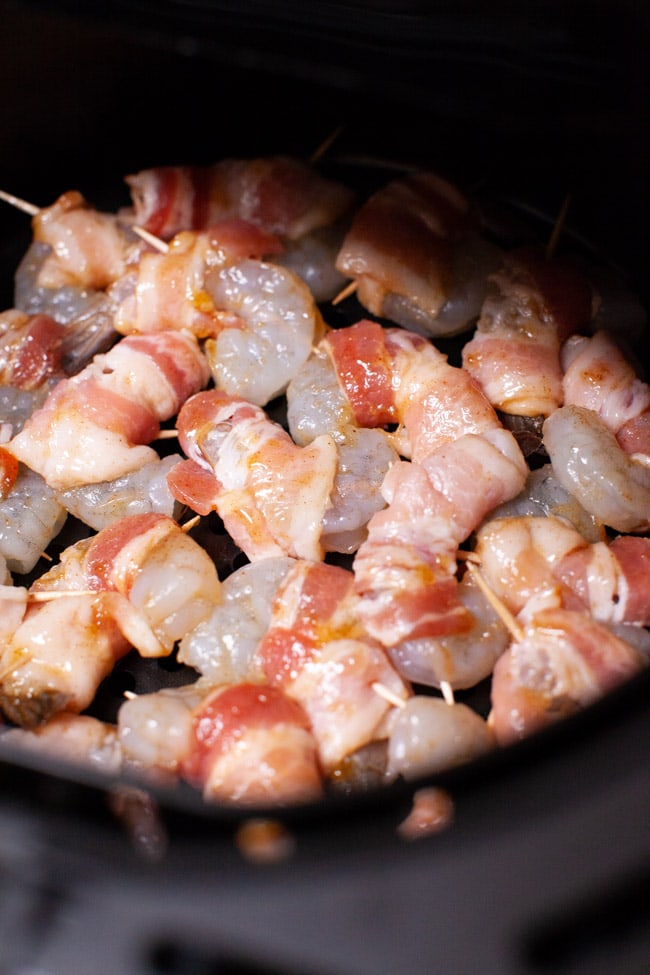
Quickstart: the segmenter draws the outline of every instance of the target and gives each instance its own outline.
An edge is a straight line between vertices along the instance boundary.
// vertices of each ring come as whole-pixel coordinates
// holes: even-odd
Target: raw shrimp
[[[544,443],[557,478],[562,486],[575,497],[584,508],[605,525],[624,533],[649,531],[650,527],[650,467],[630,454],[626,453],[595,411],[578,406],[568,405],[555,411],[544,423]]]
[[[610,332],[600,331],[590,337],[574,336],[565,343],[562,352],[564,371],[564,403],[595,411],[609,431],[614,434],[623,450],[650,465],[650,386],[638,377],[632,364],[625,355],[619,343]]]
[[[194,683],[177,687],[163,688],[153,693],[137,695],[128,698],[121,704],[117,717],[117,732],[125,766],[148,775],[176,777],[179,773],[181,765],[187,758],[192,746],[192,725],[194,711],[214,688],[211,683],[200,680]]]
[[[592,293],[588,282],[573,268],[559,261],[549,261],[534,249],[523,249],[506,255],[502,268],[489,278],[488,291],[473,338],[463,347],[462,364],[479,384],[494,407],[504,413],[528,417],[547,416],[563,403],[562,373],[560,350],[562,342],[570,335],[585,329],[592,318]]]
[[[385,478],[382,490],[389,506],[372,517],[368,526],[368,537],[356,553],[354,567],[357,591],[363,596],[360,611],[367,629],[386,646],[395,647],[407,640],[467,631],[473,626],[472,615],[459,600],[455,558],[458,547],[494,506],[519,492],[525,476],[524,464],[517,447],[504,429],[497,429],[484,436],[468,434],[436,450],[421,464],[402,462],[393,466]]]
[[[496,507],[489,515],[490,519],[529,516],[544,517],[550,515],[562,518],[576,529],[589,542],[603,541],[607,535],[602,523],[587,511],[570,492],[564,488],[558,479],[550,462],[530,471],[521,492],[513,498]]]
[[[179,645],[178,659],[196,670],[213,685],[264,680],[255,653],[270,624],[272,604],[278,588],[296,560],[286,557],[277,557],[257,560],[238,569],[226,578],[221,585],[221,599],[207,618],[183,637]]]
[[[601,541],[590,544],[576,531],[562,520],[550,516],[545,518],[537,517],[502,518],[491,520],[478,531],[475,552],[481,563],[481,571],[491,589],[513,614],[536,612],[542,605],[588,610],[596,620],[609,623],[632,623],[642,626],[650,626],[650,538],[619,536],[607,544]]]
[[[78,191],[69,191],[60,196],[51,206],[40,209],[32,218],[34,240],[48,246],[51,250],[41,266],[38,283],[40,287],[57,288],[70,284],[96,290],[104,289],[124,273],[130,247],[137,239],[115,214],[98,212],[90,206]]]
[[[385,736],[385,721],[393,705],[372,686],[379,683],[389,696],[404,701],[411,693],[408,685],[396,672],[381,646],[367,635],[359,620],[359,600],[354,591],[354,579],[351,571],[324,563],[299,561],[291,568],[278,588],[273,605],[270,627],[259,646],[256,655],[267,680],[301,703],[309,717],[311,727],[317,741],[321,764],[327,772],[339,767],[344,758],[361,747]]]
[[[200,787],[206,799],[243,804],[268,805],[306,802],[322,797],[322,785],[317,749],[308,718],[300,704],[278,688],[246,682],[215,689],[198,707],[193,715],[192,730],[193,738],[190,752],[182,767],[182,773],[193,785]]]
[[[388,777],[393,778],[399,775],[410,780],[433,774],[470,761],[493,748],[495,744],[494,735],[483,718],[465,704],[459,703],[449,704],[439,698],[420,695],[415,695],[394,712],[388,742]]]
[[[334,225],[349,211],[354,198],[352,191],[339,182],[327,178],[303,161],[285,156],[274,156],[257,159],[224,159],[208,166],[164,166],[141,171],[126,177],[133,201],[133,211],[121,215],[167,241],[180,231],[205,229],[223,219],[240,218],[284,239],[297,240],[317,229]]]
[[[187,397],[205,386],[210,378],[207,364],[195,338],[187,333],[165,332],[154,335],[129,336],[120,341],[105,355],[96,356],[92,363],[77,375],[61,382],[51,392],[42,408],[32,415],[20,433],[6,445],[15,456],[41,475],[52,488],[59,491],[118,478],[157,458],[156,450],[146,445],[158,436],[160,422],[174,416]]]
[[[4,473],[7,467],[1,462],[5,456],[14,462],[16,469],[9,489],[0,495],[0,552],[5,559],[11,571],[24,574],[32,571],[48,545],[60,532],[67,518],[67,511],[41,476],[15,460],[12,455],[0,447],[0,468]]]
[[[113,522],[126,516],[151,512],[167,515],[177,520],[181,513],[181,506],[174,498],[168,486],[167,477],[170,471],[182,458],[180,454],[172,454],[147,462],[140,468],[114,480],[86,485],[60,492],[55,496],[66,511],[97,531],[104,529]]]
[[[473,687],[491,674],[496,661],[508,646],[510,635],[505,625],[476,584],[470,573],[466,572],[458,586],[457,594],[459,603],[470,613],[467,628],[458,633],[407,640],[389,649],[389,655],[399,673],[408,680],[416,684],[440,688],[443,682],[455,690]]]
[[[207,339],[205,349],[216,386],[231,395],[237,395],[262,406],[285,391],[288,384],[307,359],[314,344],[318,341],[324,328],[320,312],[308,287],[293,271],[267,262],[244,260],[234,265],[213,271],[206,277],[205,288],[220,316],[221,326],[214,338]]]
[[[493,674],[491,694],[492,708],[489,720],[499,745],[505,745],[529,735],[585,707],[640,672],[647,663],[636,647],[617,636],[605,625],[594,620],[588,613],[548,608],[537,613],[524,629],[522,639],[516,640],[497,662]]]
[[[323,515],[330,503],[337,463],[336,445],[329,436],[321,436],[305,448],[297,446],[283,428],[269,419],[262,409],[242,399],[212,389],[190,398],[180,410],[177,420],[180,443],[189,460],[170,473],[170,485],[175,496],[203,514],[215,508],[238,545],[251,560],[284,555],[319,560],[322,556],[321,538]]]
[[[143,656],[163,656],[169,654],[178,640],[208,617],[213,608],[220,601],[220,584],[214,564],[204,549],[167,516],[152,513],[125,517],[113,523],[81,546],[82,569],[88,588],[99,591],[113,590],[126,596],[133,610],[132,629],[126,618],[122,618],[125,633]]]

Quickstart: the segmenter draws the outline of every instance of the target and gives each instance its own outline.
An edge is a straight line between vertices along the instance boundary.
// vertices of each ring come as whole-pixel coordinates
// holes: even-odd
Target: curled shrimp
[[[237,264],[214,271],[207,275],[205,286],[221,318],[221,327],[215,337],[206,340],[205,349],[216,386],[231,395],[236,395],[262,406],[285,391],[289,382],[307,359],[324,326],[317,306],[307,285],[291,270],[260,261],[246,260]]]
[[[198,671],[206,680],[215,685],[243,681],[261,680],[263,676],[255,658],[256,651],[270,624],[273,601],[278,588],[296,560],[288,557],[276,557],[257,560],[238,569],[226,578],[221,585],[221,599],[208,617],[184,636],[180,643],[178,659]]]
[[[577,498],[584,508],[605,525],[623,533],[647,531],[650,527],[650,467],[623,450],[615,437],[595,411],[578,406],[568,405],[557,410],[545,421],[543,430],[544,444],[550,458],[555,475],[564,488]]]
[[[468,613],[467,627],[456,632],[407,640],[389,649],[390,657],[399,673],[412,683],[439,688],[445,683],[455,690],[472,687],[490,675],[497,660],[508,646],[510,635],[506,627],[470,574],[466,572],[458,587],[458,600]]]
[[[495,744],[494,735],[484,719],[465,704],[459,703],[449,704],[439,698],[422,695],[414,695],[400,708],[396,709],[392,721],[388,744],[387,774],[390,779],[398,775],[410,780],[442,771],[467,762],[490,750]]]

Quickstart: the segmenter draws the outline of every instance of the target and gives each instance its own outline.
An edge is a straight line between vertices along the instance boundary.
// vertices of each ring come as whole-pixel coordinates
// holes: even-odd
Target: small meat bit
[[[437,787],[429,787],[415,790],[412,801],[412,809],[404,820],[398,825],[397,832],[400,838],[409,841],[417,840],[440,832],[450,827],[454,817],[454,807],[453,800],[444,789]]]

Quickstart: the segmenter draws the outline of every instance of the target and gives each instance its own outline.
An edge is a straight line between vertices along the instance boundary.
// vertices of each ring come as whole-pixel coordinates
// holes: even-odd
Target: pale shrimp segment
[[[215,690],[195,711],[193,721],[193,739],[190,753],[182,768],[184,776],[194,785],[201,788],[205,799],[248,805],[269,805],[308,802],[321,797],[322,785],[316,743],[309,727],[309,721],[300,704],[275,687],[242,683]]]
[[[360,622],[352,572],[335,566],[301,561],[291,569],[278,589],[273,606],[270,628],[258,648],[257,655],[267,680],[301,703],[307,713],[317,742],[321,764],[327,772],[338,768],[345,757],[370,742],[385,737],[386,718],[392,706],[389,700],[376,692],[373,685],[379,683],[391,698],[406,699],[410,693],[409,687],[396,672],[381,646],[366,635]]]
[[[66,511],[97,531],[101,531],[115,521],[124,517],[152,512],[178,518],[181,508],[169,489],[167,476],[171,470],[182,458],[180,454],[173,454],[150,461],[137,470],[111,481],[95,483],[60,492],[55,496]]]
[[[339,182],[327,178],[303,161],[285,156],[272,156],[267,158],[239,159],[224,159],[207,166],[164,166],[140,171],[125,178],[133,199],[133,211],[129,217],[155,235],[168,239],[181,230],[199,230],[225,219],[240,218],[289,240],[295,240],[322,227],[333,225],[347,213],[353,201],[353,192]]]
[[[362,598],[360,610],[367,629],[386,646],[393,647],[408,640],[467,631],[473,626],[471,615],[458,598],[455,557],[458,546],[496,505],[519,492],[525,477],[525,466],[516,446],[505,430],[499,429],[490,437],[468,434],[430,454],[423,464],[403,462],[392,467],[384,480],[383,491],[388,507],[373,516],[368,525],[368,537],[356,553],[354,564],[356,587]]]
[[[459,633],[411,639],[390,648],[389,655],[399,673],[408,680],[421,685],[440,688],[444,681],[454,690],[472,687],[490,675],[497,660],[507,647],[510,639],[508,630],[476,584],[470,574],[466,572],[458,587],[458,601],[470,614],[468,629]]]
[[[144,642],[132,631],[125,632],[142,655],[160,656],[169,654],[178,640],[208,617],[213,608],[220,601],[220,584],[214,563],[204,549],[196,542],[171,518],[151,513],[123,518],[109,526],[92,539],[83,553],[83,568],[89,588],[114,590],[127,597],[132,608],[141,619]]]
[[[218,512],[231,535],[250,560],[283,555],[317,560],[322,558],[321,536],[323,516],[330,503],[337,463],[336,445],[330,437],[322,436],[306,447],[297,446],[283,428],[269,419],[262,409],[242,399],[212,389],[189,399],[180,411],[177,421],[181,446],[195,466],[170,473],[171,489],[179,499],[195,505],[191,492],[198,484],[198,493],[203,492],[204,508],[195,507],[202,514],[212,507]],[[212,475],[212,499],[205,496],[205,473]]]
[[[622,448],[628,453],[643,455],[650,463],[650,386],[638,377],[632,364],[625,355],[621,346],[611,333],[600,331],[590,337],[574,336],[563,347],[564,379],[564,403],[595,411],[605,425],[616,437]]]
[[[207,276],[205,287],[221,317],[221,327],[216,336],[206,342],[206,352],[216,386],[231,395],[237,395],[262,406],[285,391],[288,384],[307,359],[323,328],[322,320],[316,304],[307,286],[296,274],[288,269],[260,261],[245,260],[233,266],[214,271]]]
[[[418,461],[445,444],[469,433],[480,434],[499,426],[495,412],[478,385],[465,370],[449,364],[446,356],[425,339],[404,329],[386,328],[368,320],[362,320],[347,328],[332,330],[322,342],[332,359],[339,381],[352,409],[355,423],[361,427],[380,427],[399,423],[404,429],[398,446],[402,455]]]
[[[34,217],[32,222],[35,241],[46,244],[51,248],[51,252],[42,265],[39,276],[39,285],[55,289],[70,284],[93,289],[103,289],[124,273],[128,250],[133,241],[133,237],[127,228],[121,224],[115,215],[102,213],[92,209],[78,192],[70,191],[60,196],[52,206],[41,209]]]
[[[274,261],[298,275],[308,287],[316,302],[320,303],[332,300],[341,290],[345,283],[345,278],[336,268],[335,264],[344,234],[344,227],[338,226],[317,229],[310,233],[304,235],[295,241],[286,241],[282,253],[275,257]]]
[[[388,777],[392,778],[398,775],[410,780],[433,774],[470,761],[487,752],[495,745],[494,735],[484,719],[476,712],[462,703],[449,704],[439,698],[420,695],[415,695],[394,712],[388,743]]]
[[[490,515],[490,519],[532,516],[538,517],[555,516],[567,522],[574,528],[589,542],[603,541],[606,536],[605,526],[585,509],[574,496],[560,483],[550,463],[546,463],[540,467],[530,471],[521,492],[510,500],[495,508]]]
[[[624,451],[595,411],[570,405],[561,408],[546,419],[544,426],[544,443],[552,464],[555,475],[565,489],[575,496],[583,507],[604,524],[622,533],[647,531],[650,527],[650,467]]]
[[[131,697],[121,704],[117,718],[117,732],[125,766],[147,774],[178,775],[182,762],[186,760],[192,746],[192,725],[194,711],[214,688],[210,685],[200,681],[189,685],[165,688],[155,692]]]
[[[0,739],[0,746],[8,745],[13,748],[25,749],[78,765],[86,766],[110,774],[118,773],[122,767],[122,755],[116,727],[91,716],[61,712],[56,714],[45,723],[31,730],[16,727],[4,733]]]
[[[295,442],[304,446],[323,434],[330,434],[339,442],[347,436],[350,429],[356,429],[358,425],[351,404],[342,387],[325,342],[321,342],[290,382],[286,391],[288,428]]]
[[[640,652],[586,613],[557,609],[546,609],[537,614],[525,628],[523,639],[513,643],[495,666],[491,689],[492,709],[489,719],[499,744],[505,745],[522,738],[582,709],[641,671],[646,663]]]
[[[473,339],[464,346],[462,354],[463,365],[477,381],[494,407],[505,413],[528,417],[547,416],[563,403],[562,370],[560,359],[561,343],[568,335],[588,327],[593,309],[590,285],[574,269],[558,261],[550,261],[533,249],[523,249],[507,255],[500,270],[489,278],[487,294]]]
[[[491,520],[478,531],[475,554],[480,560],[482,573],[490,588],[512,613],[529,616],[543,607],[559,607],[588,610],[597,621],[650,626],[650,538],[621,535],[608,544],[601,541],[590,543],[561,519],[550,516],[502,518]]]
[[[221,600],[214,608],[209,617],[184,636],[180,643],[178,659],[197,670],[204,678],[214,684],[236,683],[263,679],[255,653],[270,624],[272,605],[278,588],[295,561],[287,556],[257,560],[238,569],[224,580],[221,587]]]
[[[17,464],[16,476],[9,491],[0,500],[0,551],[11,571],[24,574],[32,571],[44,551],[53,539],[58,535],[66,520],[67,512],[56,496],[40,475],[21,464]],[[0,448],[0,464],[5,454],[16,463],[12,455]]]
[[[116,661],[130,649],[129,643],[122,635],[115,618],[117,612],[113,593],[66,595],[50,601],[30,605],[22,621],[0,654],[0,709],[14,723],[28,728],[35,727],[61,711],[81,712],[90,705],[102,679],[110,673]]]
[[[337,444],[337,467],[329,506],[324,513],[321,540],[324,551],[352,554],[367,537],[367,525],[372,516],[386,505],[381,492],[382,483],[391,467],[400,459],[383,430],[351,429],[344,441]]]
[[[83,485],[116,479],[157,458],[156,450],[146,445],[158,436],[160,422],[174,416],[186,398],[204,387],[209,379],[207,364],[195,338],[185,333],[166,332],[155,335],[127,336],[104,355],[97,356],[80,374],[58,383],[45,402],[7,446],[14,456],[40,474],[54,490],[63,491]]]

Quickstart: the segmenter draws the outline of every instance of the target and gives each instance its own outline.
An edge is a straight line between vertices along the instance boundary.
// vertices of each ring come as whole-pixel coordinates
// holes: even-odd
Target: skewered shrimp
[[[158,435],[160,422],[174,416],[187,397],[205,386],[209,377],[206,361],[194,337],[184,333],[167,332],[154,335],[125,337],[105,355],[95,357],[91,365],[75,376],[61,382],[54,388],[42,408],[32,415],[21,432],[6,446],[17,458],[42,475],[51,488],[61,491],[87,484],[116,479],[157,458],[156,450],[146,445]]]
[[[263,680],[263,675],[256,665],[255,653],[270,624],[272,604],[278,588],[296,560],[286,557],[277,557],[257,560],[238,569],[226,578],[221,585],[221,599],[207,618],[184,636],[180,643],[178,657],[180,661],[194,668],[213,685],[248,681]]]
[[[610,432],[595,411],[578,406],[568,405],[557,410],[546,419],[543,430],[544,441],[555,475],[562,486],[577,499],[582,506],[603,524],[623,533],[647,531],[650,527],[650,467],[622,449],[614,434]]]
[[[169,777],[179,776],[181,764],[188,758],[192,744],[192,724],[194,711],[214,688],[212,684],[200,680],[194,683],[177,687],[163,688],[153,693],[137,695],[127,699],[121,704],[117,717],[117,733],[125,766],[149,775]]]
[[[551,517],[517,517],[492,519],[477,532],[476,554],[481,564],[481,571],[491,589],[513,614],[532,613],[546,606],[587,610],[598,621],[610,623],[633,623],[643,626],[650,625],[650,539],[633,536],[620,536],[608,544],[602,541],[590,544],[576,531],[562,520]]]
[[[372,688],[377,682],[393,697],[404,700],[410,695],[410,688],[394,669],[381,646],[366,634],[359,620],[359,600],[354,591],[354,579],[351,571],[327,564],[299,561],[289,571],[279,586],[273,605],[270,626],[258,648],[256,656],[267,680],[301,703],[307,713],[318,747],[321,764],[327,772],[339,767],[344,758],[370,742],[385,737],[385,723],[392,704]]]
[[[526,417],[547,416],[563,403],[562,370],[560,359],[561,344],[569,335],[582,331],[588,326],[592,316],[592,294],[588,282],[571,267],[558,261],[548,261],[534,250],[526,249],[507,254],[502,268],[489,279],[488,291],[473,338],[462,349],[462,364],[479,384],[492,405],[502,412]]]
[[[259,407],[219,391],[206,391],[189,399],[180,410],[177,421],[180,443],[190,460],[169,475],[172,492],[200,513],[216,509],[231,535],[250,560],[285,555],[310,559],[322,559],[321,536],[323,515],[330,502],[336,469],[336,446],[330,437],[322,436],[305,448],[296,446],[284,429],[271,421]]]
[[[466,705],[459,703],[449,704],[439,698],[414,694],[401,708],[396,709],[392,722],[388,743],[388,759],[387,774],[389,778],[400,775],[409,780],[415,779],[451,768],[469,761],[490,750],[495,744],[493,733],[481,716]]]
[[[320,313],[308,286],[291,270],[264,262],[245,260],[234,265],[213,271],[207,275],[205,287],[221,319],[221,326],[214,337],[207,340],[205,349],[216,386],[232,395],[238,395],[258,405],[264,405],[285,391],[288,384],[307,359],[315,342],[319,339],[324,327]]]
[[[646,662],[636,647],[617,636],[605,625],[597,622],[588,613],[549,608],[536,613],[525,628],[522,639],[516,640],[498,660],[493,673],[491,696],[492,708],[489,720],[500,745],[505,745],[531,734],[581,709],[640,672]]]
[[[319,798],[322,794],[321,776],[316,745],[307,716],[299,703],[275,687],[243,683],[215,689],[195,710],[192,725],[193,739],[189,755],[182,766],[182,773],[191,783],[201,788],[205,798],[241,804],[267,805],[306,802]]]
[[[611,333],[600,331],[590,337],[574,336],[566,342],[562,350],[564,399],[565,405],[573,405],[595,411],[608,430],[615,435],[621,449],[650,465],[650,386],[638,377],[634,368]]]
[[[495,662],[508,646],[510,635],[505,625],[485,597],[470,573],[466,572],[458,586],[457,594],[459,603],[468,613],[467,625],[457,632],[406,640],[389,649],[389,655],[398,672],[406,679],[416,684],[440,688],[443,683],[456,690],[472,687],[491,675]]]
[[[0,467],[4,473],[7,467],[1,462],[5,456],[17,465],[9,489],[0,495],[0,551],[12,572],[27,573],[34,569],[42,553],[61,530],[66,520],[67,511],[41,476],[16,461],[12,455],[0,447]]]
[[[342,184],[323,176],[314,168],[299,160],[285,156],[253,159],[224,159],[210,166],[166,166],[144,170],[126,177],[133,201],[133,214],[123,213],[123,219],[129,219],[166,240],[183,229],[201,230],[223,219],[239,217],[275,234],[294,240],[321,227],[333,225],[350,209],[354,193]]]

